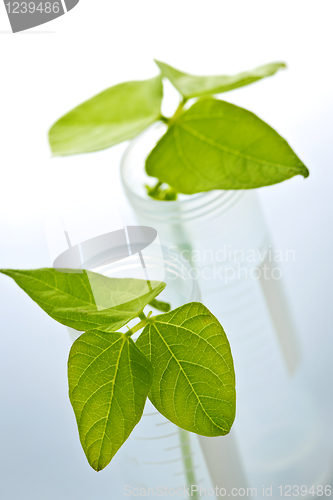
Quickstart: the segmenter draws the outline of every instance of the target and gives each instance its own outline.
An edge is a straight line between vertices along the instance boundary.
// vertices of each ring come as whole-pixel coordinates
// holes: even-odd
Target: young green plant
[[[269,76],[286,67],[284,63],[273,63],[233,76],[195,76],[179,71],[160,61],[155,61],[160,70],[160,75],[148,80],[127,82],[111,87],[75,108],[55,123],[49,131],[49,142],[54,155],[68,155],[98,151],[135,137],[156,121],[163,121],[166,125],[166,131],[146,159],[146,171],[148,175],[157,179],[155,186],[146,186],[148,195],[158,200],[168,201],[175,200],[178,193],[191,194],[218,189],[251,189],[278,183],[297,175],[308,176],[309,171],[285,140],[271,127],[250,111],[218,99],[213,96],[250,84]],[[168,79],[181,95],[180,104],[172,117],[163,116],[161,112],[163,93],[162,78]]]
[[[156,299],[166,286],[164,282],[150,282],[149,292],[146,280],[109,278],[87,271],[79,272],[48,268],[33,270],[0,270],[4,274],[10,277],[51,317],[64,325],[83,332],[73,344],[69,355],[68,366],[69,395],[76,417],[81,443],[89,463],[98,472],[107,466],[141,419],[147,397],[161,414],[182,429],[206,436],[220,436],[228,434],[234,421],[236,401],[234,367],[228,339],[221,325],[211,312],[201,303],[191,302],[171,311],[169,305]],[[102,292],[109,307],[105,309],[97,308],[90,282],[91,277],[95,283],[100,280],[99,301],[103,302]],[[154,316],[142,312],[149,305],[167,312]],[[118,330],[137,317],[140,321],[124,333]],[[132,339],[132,335],[142,330],[135,343]]]

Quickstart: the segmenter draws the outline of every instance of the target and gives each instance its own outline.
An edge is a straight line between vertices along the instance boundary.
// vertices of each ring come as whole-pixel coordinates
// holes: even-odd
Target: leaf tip
[[[165,63],[163,63],[163,62],[156,59],[153,59],[155,63],[159,69],[160,70],[160,74],[161,78],[164,76],[163,73],[163,67]]]
[[[304,179],[308,177],[309,177],[310,173],[307,167],[304,164],[301,174],[303,175]]]
[[[57,153],[53,139],[54,130],[57,123],[57,122],[51,126],[49,130],[47,135],[48,139],[49,146],[51,150],[52,156],[52,157],[57,156]]]
[[[98,462],[98,460],[96,464],[96,462],[90,462],[88,459],[89,464],[94,471],[97,472],[101,472],[105,467],[106,466],[101,466]]]
[[[100,472],[106,468],[110,463],[113,457],[107,459],[104,457],[100,455],[96,457],[93,458],[93,457],[86,453],[86,457],[91,468],[96,472]]]

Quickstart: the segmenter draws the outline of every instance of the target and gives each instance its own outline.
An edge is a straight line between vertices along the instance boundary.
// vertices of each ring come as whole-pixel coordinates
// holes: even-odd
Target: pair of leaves
[[[268,125],[251,112],[225,102],[210,99],[197,102],[185,113],[177,113],[170,122],[168,130],[146,160],[147,174],[171,185],[171,190],[154,194],[154,187],[149,194],[153,198],[165,200],[176,199],[175,192],[190,194],[216,189],[250,189],[278,183],[299,174],[307,177],[309,172],[284,139]],[[112,87],[82,104],[63,117],[51,128],[49,137],[53,154],[64,155],[100,150],[136,136],[153,122],[161,118],[162,80],[161,75],[153,79],[137,82],[128,82]],[[286,65],[280,62],[268,64],[233,76],[215,76],[199,77],[182,72],[160,61],[156,61],[163,77],[168,78],[185,99],[222,93],[247,85],[274,74]]]
[[[136,343],[127,335],[114,331],[104,323],[83,334],[74,342],[69,356],[68,369],[70,398],[77,420],[81,443],[91,466],[96,470],[101,470],[107,465],[140,420],[148,393],[151,400],[157,409],[174,423],[186,430],[209,436],[225,435],[229,432],[235,416],[235,377],[229,343],[222,327],[217,320],[201,303],[191,303],[172,311],[147,320],[147,325]],[[65,273],[50,268],[32,271],[1,270],[9,276],[52,317],[69,326],[78,321],[79,307],[86,307],[93,318],[92,325],[95,317],[91,309],[91,291],[85,274]],[[152,300],[154,306],[162,307],[151,295],[134,298],[141,280],[127,280],[133,282],[127,287],[125,296],[130,296],[132,300],[123,305],[124,311],[130,303],[132,309],[128,317],[140,314],[139,306],[145,305]],[[103,278],[110,281],[109,285],[103,281],[105,287],[117,294],[122,290],[121,279]],[[102,311],[113,326],[120,320],[114,321],[112,314]],[[156,296],[164,286],[155,288]],[[78,322],[83,326],[86,318]],[[134,314],[134,303],[138,308]]]
[[[101,470],[109,463],[141,418],[148,393],[153,404],[165,417],[183,429],[207,436],[221,436],[229,432],[235,417],[235,378],[232,358],[228,341],[222,327],[213,315],[201,303],[191,303],[165,314],[157,316],[148,324],[135,344],[132,339],[119,332],[106,333],[95,330],[83,334],[74,343],[70,353],[68,367],[70,398],[76,416],[82,445],[91,466],[96,470]]]
[[[78,106],[65,115],[52,126],[49,132],[49,142],[54,155],[68,155],[98,151],[134,137],[161,117],[161,104],[163,95],[162,78],[161,75],[148,80],[127,82],[111,87]],[[281,68],[286,66],[282,63],[272,63],[235,76],[197,77],[183,73],[160,61],[155,61],[161,71],[182,94],[186,98],[225,92],[254,82],[262,78],[272,75]]]

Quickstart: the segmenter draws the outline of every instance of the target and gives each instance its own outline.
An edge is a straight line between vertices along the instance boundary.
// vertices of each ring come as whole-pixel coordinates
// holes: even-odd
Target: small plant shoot
[[[4,274],[10,277],[46,312],[54,319],[67,326],[83,332],[73,344],[69,355],[68,366],[69,397],[75,413],[81,443],[89,463],[94,470],[99,471],[107,466],[141,419],[147,396],[161,414],[182,429],[206,436],[222,436],[228,434],[234,421],[236,407],[235,376],[230,346],[223,328],[211,312],[202,303],[192,302],[170,311],[170,305],[155,298],[166,288],[163,282],[150,282],[151,293],[141,294],[147,281],[135,279],[108,278],[95,273],[93,280],[100,279],[106,295],[111,296],[118,305],[101,310],[96,305],[87,272],[78,273],[68,269],[58,270],[47,268],[27,271],[9,270],[0,270]],[[148,304],[164,313],[156,316],[144,314],[143,310]],[[117,330],[136,318],[138,322],[124,333]],[[142,331],[135,343],[132,339],[132,334]],[[119,306],[120,295],[123,303]]]
[[[149,80],[127,82],[112,87],[75,108],[54,124],[49,133],[49,142],[54,155],[70,155],[101,150],[136,136],[156,121],[163,121],[166,125],[166,131],[146,159],[146,173],[156,179],[155,184],[146,186],[148,196],[159,201],[175,201],[179,192],[188,195],[211,190],[227,190],[252,189],[279,183],[296,175],[309,176],[309,171],[285,140],[275,130],[254,114],[245,109],[213,97],[217,95],[245,86],[274,75],[278,71],[287,67],[283,62],[271,63],[233,76],[195,76],[180,71],[160,61],[155,61],[161,74]],[[180,103],[172,117],[162,116],[161,109],[163,94],[162,79],[168,79],[180,94]]]

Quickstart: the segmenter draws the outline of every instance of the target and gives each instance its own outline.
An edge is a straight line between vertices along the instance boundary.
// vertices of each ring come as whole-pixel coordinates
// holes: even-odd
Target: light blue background
[[[332,190],[333,180],[331,139],[333,110],[331,57],[332,37],[332,4],[328,1],[309,2],[225,1],[218,0],[165,2],[130,0],[126,2],[82,2],[70,13],[46,26],[55,33],[6,35],[8,21],[4,7],[0,6],[1,89],[0,98],[0,169],[0,268],[33,268],[51,265],[44,233],[45,208],[49,195],[63,196],[62,183],[78,195],[87,196],[101,211],[108,192],[115,196],[126,220],[132,220],[122,192],[117,188],[119,182],[118,165],[125,144],[95,155],[51,160],[45,133],[51,123],[76,104],[111,85],[129,79],[148,78],[158,73],[151,59],[155,57],[186,71],[200,74],[233,73],[275,60],[286,60],[290,69],[270,79],[224,95],[225,99],[254,111],[287,138],[311,172],[309,179],[295,178],[280,185],[258,190],[276,249],[296,251],[296,262],[283,265],[285,285],[300,335],[309,375],[309,384],[329,423],[333,418],[333,379],[332,294],[333,272]],[[116,469],[110,467],[98,474],[89,468],[79,443],[73,414],[67,396],[66,364],[70,343],[66,329],[52,320],[7,277],[0,276],[0,497],[6,500],[104,500],[113,498],[112,483]],[[171,93],[167,101],[167,111],[174,108],[177,95]]]

